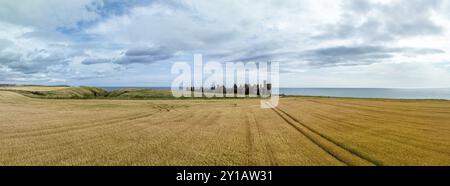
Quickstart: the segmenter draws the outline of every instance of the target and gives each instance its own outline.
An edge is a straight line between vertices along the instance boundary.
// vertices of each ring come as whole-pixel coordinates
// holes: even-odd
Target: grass
[[[172,100],[82,99],[35,99],[9,91],[0,91],[0,165],[450,165],[450,101],[426,100],[402,100],[295,97],[281,98],[278,109],[259,109],[260,100],[254,99],[190,99]],[[127,93],[113,96],[127,95],[133,97],[133,93],[122,91]],[[74,91],[67,87],[66,93]]]
[[[34,86],[16,86],[14,87],[0,87],[0,90],[16,92],[25,96],[33,98],[52,99],[160,99],[165,98],[169,99],[173,98],[171,91],[165,90],[154,90],[138,88],[126,88],[114,91],[109,92],[101,88],[81,86],[82,87],[56,87]]]
[[[51,91],[65,89],[69,87],[65,86],[0,86],[0,90],[11,90],[28,91]]]
[[[0,90],[16,92],[25,96],[33,98],[58,99],[90,99],[104,97],[108,95],[108,92],[100,88],[90,87],[43,87],[38,86],[34,87],[12,87],[14,88],[1,87]]]
[[[122,89],[110,92],[107,96],[108,98],[123,99],[148,99],[167,98],[173,98],[171,91],[167,90],[155,90],[151,89],[133,88],[126,88]]]

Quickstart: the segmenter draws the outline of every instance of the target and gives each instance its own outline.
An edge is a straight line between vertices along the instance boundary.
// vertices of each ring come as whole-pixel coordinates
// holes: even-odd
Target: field
[[[120,100],[98,99],[39,99],[27,97],[11,91],[0,91],[0,165],[450,165],[450,101],[430,100],[401,100],[294,97],[281,98],[279,107],[275,109],[260,109],[258,99],[212,99],[184,100]]]
[[[0,90],[10,90],[33,91],[50,91],[66,89],[69,87],[57,86],[52,87],[50,86],[2,86],[1,85]]]

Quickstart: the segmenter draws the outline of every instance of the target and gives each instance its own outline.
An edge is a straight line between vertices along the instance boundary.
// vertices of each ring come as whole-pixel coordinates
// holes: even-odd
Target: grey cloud
[[[341,46],[339,47],[321,48],[304,52],[299,57],[308,62],[309,65],[314,66],[324,67],[329,66],[340,66],[359,65],[363,65],[382,62],[393,57],[395,55],[420,55],[429,54],[446,53],[443,51],[438,49],[424,48],[416,48],[400,47],[394,48],[379,46],[361,46],[351,47]]]
[[[23,54],[6,52],[0,52],[0,64],[3,66],[23,74],[32,74],[42,72],[46,72],[49,67],[56,65],[66,65],[69,61],[68,56],[57,54],[59,53],[49,52],[45,50],[35,50],[32,52],[27,54]]]
[[[162,47],[145,47],[143,48],[137,48],[129,49],[125,52],[120,57],[114,58],[90,58],[83,60],[82,64],[89,65],[103,63],[112,63],[124,65],[136,63],[151,63],[158,62],[170,59],[174,57],[174,52],[170,48]]]
[[[88,58],[84,60],[83,59],[82,64],[87,65],[97,64],[104,63],[109,63],[113,61],[114,61],[114,59],[100,58]]]
[[[130,49],[126,51],[124,56],[115,61],[117,62],[115,63],[122,64],[143,63],[152,63],[169,59],[173,57],[173,53],[169,48],[161,47],[152,47],[150,48],[140,48]]]
[[[231,61],[240,61],[247,62],[251,61],[256,62],[268,61],[289,62],[303,61],[307,65],[313,67],[347,66],[365,65],[369,64],[382,62],[391,58],[397,55],[419,56],[420,55],[445,53],[445,51],[439,49],[427,48],[399,47],[369,46],[344,46],[321,48],[303,51],[292,51],[274,52],[262,53],[251,55],[244,55]]]
[[[7,64],[11,63],[15,61],[19,61],[20,60],[20,56],[17,54],[13,54],[5,52],[1,52],[3,53],[0,53],[0,64],[6,65]]]
[[[393,55],[389,52],[384,52],[382,48],[366,47],[360,48],[338,47],[333,48],[326,48],[309,51],[304,53],[302,57],[304,61],[307,61],[309,66],[321,67],[334,66],[344,66],[365,65],[380,62],[383,60],[391,58]],[[375,49],[374,52],[370,50]]]
[[[128,56],[150,56],[159,55],[159,54],[164,52],[165,51],[161,48],[156,49],[152,48],[137,48],[135,49],[130,49],[125,52],[125,55]]]
[[[338,46],[340,47],[323,48],[311,51],[321,56],[329,56],[333,57],[344,56],[349,56],[362,55],[378,53],[406,53],[419,54],[440,53],[444,53],[444,51],[438,49],[424,48],[411,48],[405,47],[391,48],[379,46],[358,46],[354,47]]]
[[[251,46],[239,47],[235,48],[230,51],[219,53],[208,54],[207,56],[213,59],[223,61],[230,61],[235,62],[239,61],[244,62],[254,61],[258,62],[263,61],[268,61],[278,59],[279,61],[279,57],[289,54],[289,52],[281,51],[286,44],[285,42],[280,41],[276,40],[276,41],[270,40],[272,41],[266,41],[255,44],[249,45]]]
[[[240,57],[233,60],[232,61],[251,62],[256,62],[275,61],[283,61],[286,59],[295,60],[293,59],[298,58],[299,53],[297,52],[269,52],[267,53],[263,53],[251,55],[244,55]]]
[[[444,50],[431,48],[418,48],[408,47],[405,47],[401,48],[397,48],[392,51],[403,52],[404,52],[417,55],[430,54],[447,53]]]
[[[168,59],[172,58],[170,57],[172,56],[160,55],[156,55],[154,56],[126,56],[117,60],[116,63],[121,64],[125,64],[142,63],[152,63]]]
[[[46,58],[36,58],[29,61],[22,60],[16,61],[13,63],[8,64],[8,67],[16,71],[18,71],[25,74],[32,74],[42,72],[47,72],[48,68],[55,65],[67,65],[69,61],[69,60],[63,57],[50,57]]]

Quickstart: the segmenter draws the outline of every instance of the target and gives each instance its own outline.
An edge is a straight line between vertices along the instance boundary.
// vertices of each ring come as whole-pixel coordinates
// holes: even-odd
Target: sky
[[[176,75],[170,73],[172,64],[179,61],[193,61],[193,54],[202,54],[204,61],[233,62],[257,62],[276,61],[280,63],[280,87],[345,87],[428,88],[450,87],[450,1],[440,0],[273,0],[184,0],[180,1],[164,0],[33,0],[26,1],[0,0],[0,83],[103,86],[169,86]]]

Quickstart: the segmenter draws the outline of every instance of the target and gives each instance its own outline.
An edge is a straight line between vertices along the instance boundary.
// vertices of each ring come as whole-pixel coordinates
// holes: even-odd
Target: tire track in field
[[[293,117],[283,110],[273,106],[268,103],[265,103],[271,107],[271,109],[285,121],[285,122],[289,124],[294,128],[327,153],[336,159],[347,165],[380,165],[380,163],[364,156],[352,150],[347,148],[341,144],[320,133],[308,126],[302,123]]]
[[[151,152],[162,151],[168,151],[173,143],[184,139],[181,138],[186,134],[186,132],[190,130],[194,130],[200,127],[203,127],[215,122],[220,113],[209,111],[205,113],[199,113],[199,115],[195,115],[189,118],[193,120],[190,124],[185,124],[186,120],[177,122],[183,122],[182,126],[178,129],[174,130],[173,133],[167,134],[161,133],[159,137],[160,140],[155,143],[148,145],[144,145],[142,149],[137,150],[132,156],[135,157],[142,157],[147,155]],[[161,163],[160,161],[157,165],[169,165],[167,162]],[[166,158],[157,154],[153,154],[159,156],[163,159]],[[126,148],[121,151],[127,150]],[[210,142],[211,143],[212,139]]]
[[[275,166],[273,165],[278,165],[275,157],[273,149],[271,148],[269,143],[268,142],[266,138],[262,137],[264,143],[264,147],[266,152],[265,154],[266,154],[269,161],[270,165]],[[265,131],[258,123],[254,116],[253,112],[250,113],[252,122],[256,127],[257,132],[259,136],[266,136],[266,132]],[[248,114],[247,116],[250,121]]]
[[[140,120],[144,119],[145,122],[146,117],[141,118],[133,120],[125,121],[117,123],[116,124],[115,122],[113,127],[122,126],[122,125],[126,126],[126,128],[122,128],[119,133],[123,136],[132,135],[132,134],[137,135],[143,135],[138,133],[149,127],[153,127],[168,123],[169,122],[173,122],[180,119],[182,117],[186,118],[183,114],[187,113],[185,112],[181,112],[181,114],[177,115],[177,116],[164,121],[160,121],[153,123],[152,122],[150,126],[145,126],[145,127],[133,125],[135,120]],[[105,157],[110,157],[124,152],[128,150],[133,146],[134,146],[136,141],[133,141],[133,143],[126,144],[125,146],[121,146],[116,148],[117,149],[112,149],[107,153],[101,155]],[[100,143],[107,137],[111,137],[111,135],[101,135],[103,136],[95,137],[95,140],[91,139],[87,140],[80,140],[85,142],[81,144],[77,144],[80,146],[85,146],[88,144],[96,144]],[[84,160],[85,161],[78,162],[76,163],[81,165],[90,164],[87,162],[93,162],[98,161],[98,157],[93,157],[89,158]],[[107,134],[110,134],[115,132],[111,132]],[[65,160],[69,159],[71,158],[65,158],[67,159]]]
[[[59,149],[58,152],[64,152],[69,149],[72,149],[71,145],[76,144],[79,146],[86,146],[86,144],[97,144],[95,143],[100,142],[109,135],[98,135],[93,138],[77,138],[74,140],[61,142],[59,145],[51,146],[44,149],[35,149],[32,151],[37,152],[23,157],[22,159],[27,159],[41,156],[45,156],[49,153],[55,152],[52,150]],[[145,119],[148,117],[140,117],[129,120],[123,120],[103,125],[90,126],[82,128],[66,131],[67,132],[82,132],[82,130],[90,129],[95,127],[114,126],[114,127],[124,125],[128,126],[120,131],[122,135],[128,134],[140,130],[135,128],[133,125],[126,125],[132,123],[137,120]],[[46,135],[55,135],[53,134],[60,135],[61,131],[55,133],[45,134]],[[21,151],[27,151],[31,149],[21,149]],[[23,138],[32,137],[36,136],[25,136]],[[54,139],[58,142],[58,137]],[[15,138],[10,138],[7,140],[13,139],[17,139]],[[42,136],[43,135],[37,135],[36,137]],[[26,154],[25,152],[20,154]],[[101,122],[107,122],[106,121]]]
[[[245,113],[245,117],[246,133],[247,152],[247,164],[249,165],[254,164],[254,162],[250,160],[252,160],[252,155],[254,152],[253,135],[251,129],[251,127],[249,119],[248,113],[244,112]],[[242,111],[241,113],[243,113]]]
[[[376,119],[376,120],[391,122],[391,124],[391,125],[395,125],[401,127],[411,129],[423,129],[424,125],[423,123],[415,121],[414,119],[409,119],[411,118],[415,118],[411,115],[405,115],[404,113],[400,114],[395,113],[395,116],[401,116],[406,118],[400,118],[401,120],[408,121],[408,125],[400,124],[391,121],[393,120],[387,119],[373,114],[385,114],[389,113],[384,111],[378,110],[374,110],[366,109],[362,108],[360,109],[356,107],[355,108],[348,106],[344,105],[340,106],[336,104],[322,102],[318,101],[308,100],[308,101],[318,105],[326,105],[338,108],[344,108],[356,110],[354,109],[367,111],[372,114],[359,114],[359,116],[361,116],[370,120]],[[447,128],[443,127],[436,126],[433,128],[437,131],[443,130],[447,130]],[[390,112],[389,115],[392,115],[392,112]]]
[[[60,149],[57,151],[63,152],[67,152],[65,151],[74,148],[70,145],[76,144],[79,146],[83,146],[95,145],[100,143],[107,137],[112,137],[108,134],[114,133],[114,131],[110,131],[102,135],[96,135],[95,137],[85,138],[78,138],[74,141],[63,142],[56,146],[52,146],[48,148],[40,150],[34,150],[35,152],[40,151],[39,153],[29,154],[21,159],[27,159],[36,157],[45,156],[49,153],[52,153],[54,149]],[[132,124],[137,120],[147,119],[145,117],[141,117],[131,120],[127,120],[114,123],[111,123],[107,125],[103,125],[90,127],[76,130],[72,130],[78,132],[83,132],[79,130],[90,129],[94,127],[112,127],[125,126],[127,127],[120,130],[120,135],[129,135],[143,130],[143,128]],[[117,150],[113,150],[113,152],[121,152],[125,150],[133,144],[130,144]],[[160,121],[155,123],[150,126],[156,126],[164,123],[168,121]],[[86,160],[78,163],[82,164],[92,160],[94,158],[90,158]],[[51,160],[53,161],[49,164],[60,164],[60,161]],[[67,160],[71,159],[70,157],[66,157],[60,160]],[[178,116],[174,118],[178,120]],[[26,152],[26,149],[21,150]],[[67,132],[72,132],[71,130]],[[107,153],[110,154],[112,153]]]
[[[417,113],[413,113],[413,114],[406,112],[399,112],[396,110],[388,110],[374,109],[372,106],[360,104],[346,103],[341,103],[337,104],[335,103],[331,103],[315,100],[307,100],[310,102],[332,106],[340,108],[345,107],[343,108],[351,109],[362,110],[374,113],[384,114],[394,116],[401,116],[406,117],[419,116],[423,118],[434,118],[427,115],[423,115],[421,112],[420,115]],[[413,123],[417,123],[418,122],[410,121]]]
[[[78,161],[70,163],[73,158],[80,158],[77,156],[73,156],[72,157],[73,153],[78,153],[76,149],[74,149],[74,145],[80,148],[84,148],[97,145],[103,143],[106,137],[111,137],[110,132],[105,135],[97,135],[92,137],[84,138],[77,138],[74,140],[60,142],[56,145],[47,146],[46,148],[40,147],[36,149],[33,149],[33,153],[18,153],[22,155],[20,159],[24,159],[28,160],[33,159],[37,159],[30,162],[38,162],[43,157],[53,156],[56,152],[60,157],[53,159],[49,159],[44,162],[41,162],[36,165],[71,165],[82,164],[87,162],[86,160],[82,161]],[[137,128],[137,130],[132,124],[135,120],[125,121],[117,123],[114,123],[114,127],[124,125],[128,127],[120,129],[120,135],[127,135],[135,133],[141,129]],[[117,148],[122,149],[127,148],[134,144],[128,144],[125,146],[120,145],[110,150],[114,152],[118,151]],[[31,149],[21,149],[21,151],[25,152]],[[76,130],[77,134],[84,131]],[[95,157],[91,157],[89,160],[93,159]],[[54,139],[58,141],[58,138]],[[108,157],[107,155],[103,157]]]
[[[64,126],[52,128],[47,128],[39,130],[32,131],[28,131],[20,132],[20,136],[16,136],[12,138],[8,138],[8,140],[20,139],[34,137],[39,137],[45,135],[59,135],[65,132],[75,132],[79,133],[84,131],[94,129],[92,128],[106,127],[109,129],[113,127],[126,126],[126,128],[122,128],[120,132],[121,135],[127,135],[134,132],[142,131],[142,128],[148,128],[144,126],[128,125],[138,120],[145,120],[149,118],[154,113],[150,114],[146,113],[137,113],[108,119],[104,119],[97,121],[92,121],[68,126]],[[103,135],[98,135],[93,138],[85,139],[87,138],[78,138],[74,141],[63,142],[59,145],[44,149],[34,149],[35,153],[30,154],[26,157],[21,159],[26,159],[33,158],[37,156],[43,156],[47,154],[53,150],[51,149],[59,149],[58,151],[64,152],[68,149],[72,149],[71,145],[76,144],[79,146],[84,146],[87,144],[94,144],[111,135],[105,135],[101,134]],[[150,125],[153,126],[163,124],[167,122],[167,121],[159,121]],[[178,121],[182,119],[178,116],[169,118],[169,120],[173,119]],[[44,132],[47,134],[39,135],[35,134],[40,132]],[[58,164],[59,161],[55,162],[52,160],[53,164]],[[27,149],[21,149],[21,151],[27,151]],[[17,135],[15,133],[10,135]],[[70,159],[69,157],[64,159]],[[108,134],[112,132],[111,130]]]
[[[393,119],[389,117],[384,117],[379,115],[380,113],[369,111],[371,113],[360,113],[361,108],[358,112],[358,118],[368,120],[372,120],[381,122],[385,122],[389,123],[390,127],[384,125],[383,128],[387,129],[393,126],[398,127],[405,129],[412,130],[429,130],[435,132],[443,131],[448,129],[442,126],[440,127],[433,124],[433,128],[428,128],[424,122],[420,122],[414,121],[412,116],[406,118],[405,116],[401,116],[401,118],[396,117]],[[332,121],[336,119],[328,116],[327,112],[320,110],[320,106],[325,105],[338,108],[345,108],[347,106],[341,107],[337,105],[333,105],[328,103],[324,103],[315,101],[308,101],[312,103],[317,106],[315,107],[313,112],[315,117],[319,117],[327,120]],[[365,130],[374,128],[372,126],[366,125],[358,123],[359,124],[343,121],[339,121],[340,124],[344,124],[348,126],[355,127]],[[397,132],[390,132],[388,133],[383,133],[386,135],[397,135]],[[405,121],[409,123],[407,124],[401,123],[395,121]],[[337,112],[333,114],[336,114],[342,111],[337,111]],[[346,108],[348,109],[356,109],[354,108]],[[414,140],[418,140],[416,137]],[[352,111],[355,112],[355,110]]]
[[[401,143],[402,145],[406,145],[411,147],[414,148],[420,148],[424,150],[447,154],[450,155],[450,153],[445,151],[440,150],[431,148],[430,147],[429,145],[423,145],[426,144],[433,143],[434,145],[434,142],[426,141],[424,139],[418,138],[414,138],[408,135],[405,135],[399,134],[394,131],[388,130],[390,131],[383,131],[383,135],[382,138],[378,138],[383,140],[388,139],[397,143]],[[347,127],[357,128],[357,130],[362,130],[367,129],[367,126],[359,125],[350,122],[344,121],[339,121],[339,125],[340,124]],[[333,118],[326,115],[326,112],[322,113],[324,114],[318,113],[315,114],[314,117],[319,118],[325,121],[329,122],[333,122]],[[381,136],[380,135],[377,131],[368,130],[370,131],[364,131],[364,133],[371,134],[372,137],[376,136],[377,138]],[[417,128],[405,126],[404,128],[412,129],[416,129],[417,131]],[[366,117],[370,119],[370,117],[364,116],[360,114],[360,118],[361,116]],[[403,138],[405,140],[400,140],[399,138]],[[387,127],[383,127],[383,129],[387,129]],[[390,121],[388,120],[380,120],[383,121]],[[371,118],[372,119],[376,117]],[[403,127],[403,125],[400,126]],[[321,110],[316,110],[319,111]]]
[[[134,117],[133,119],[129,119],[127,116],[128,119],[124,119],[120,121],[118,121],[114,120],[114,123],[106,123],[103,125],[89,126],[73,130],[67,131],[68,132],[80,132],[84,130],[101,127],[108,127],[108,130],[109,129],[113,127],[126,126],[126,128],[122,128],[120,132],[121,135],[125,135],[129,134],[133,132],[142,131],[143,127],[138,127],[132,123],[138,120],[146,119],[152,115],[145,117]],[[109,135],[112,131],[111,131],[103,135],[94,137],[96,138],[95,140],[91,139],[87,140],[88,139],[76,139],[79,141],[65,142],[68,143],[73,143],[81,141],[84,141],[84,143],[78,145],[92,144],[94,143],[102,140]],[[152,123],[151,127],[163,124],[168,121],[159,121],[155,123]],[[60,132],[56,133],[47,134],[49,135],[60,134]],[[136,116],[138,115],[142,115],[142,113],[140,114],[135,114]],[[107,121],[103,119],[102,123]],[[31,136],[25,136],[28,137],[33,137]],[[111,120],[107,120],[110,122],[111,122]],[[174,118],[178,118],[178,115],[177,117]]]
[[[109,122],[113,122],[125,119],[130,118],[144,114],[142,113],[138,113],[136,114],[132,114],[124,115],[116,117],[112,117],[107,119],[101,119],[92,121],[78,122],[74,122],[67,125],[58,126],[50,127],[46,127],[37,129],[22,131],[14,132],[10,134],[13,135],[19,135],[24,134],[22,135],[35,133],[42,132],[49,132],[55,130],[59,130],[71,128],[75,128],[80,127],[87,126],[98,123]]]
[[[21,132],[14,133],[8,136],[6,137],[10,139],[12,138],[33,137],[48,135],[62,133],[72,131],[87,129],[100,126],[111,125],[124,122],[127,121],[131,121],[135,120],[149,117],[153,115],[155,113],[141,113],[139,114],[129,115],[129,116],[117,118],[98,121],[87,122],[82,124],[76,125],[66,126],[48,129],[38,130],[33,131]]]

